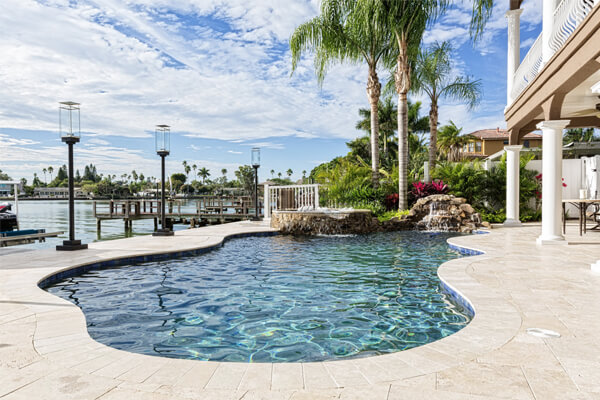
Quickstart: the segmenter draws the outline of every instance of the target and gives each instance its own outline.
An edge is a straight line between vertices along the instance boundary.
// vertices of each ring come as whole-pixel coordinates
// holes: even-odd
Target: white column
[[[427,161],[425,161],[423,166],[424,168],[424,181],[427,183],[431,182],[430,181],[430,175],[429,162]]]
[[[503,225],[508,227],[521,225],[519,218],[519,190],[520,180],[519,176],[520,170],[520,152],[522,148],[522,145],[512,145],[510,146],[505,146],[504,149],[507,155],[506,160],[506,219]]]
[[[264,209],[264,219],[270,219],[271,217],[270,196],[269,189],[269,185],[265,183],[264,188],[264,197],[263,201]]]
[[[552,121],[545,121],[538,124],[537,128],[542,130],[543,149],[542,150],[542,231],[541,235],[537,240],[538,244],[566,243],[562,234],[562,142],[563,130],[569,124],[570,120],[554,120]]]
[[[542,30],[542,66],[546,64],[554,54],[550,46],[550,42],[552,33],[554,29],[554,12],[556,8],[556,0],[543,0],[542,8],[543,13]]]
[[[521,9],[509,10],[505,15],[508,21],[508,33],[507,62],[507,105],[511,105],[514,100],[512,97],[512,93],[515,73],[520,63],[520,16],[523,10]]]

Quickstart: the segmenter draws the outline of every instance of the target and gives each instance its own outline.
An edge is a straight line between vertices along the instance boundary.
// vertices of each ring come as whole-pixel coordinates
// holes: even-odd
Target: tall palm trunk
[[[429,115],[430,129],[429,157],[429,165],[430,169],[434,169],[437,157],[437,135],[438,113],[438,107],[436,103],[432,101]]]
[[[370,139],[371,147],[371,157],[372,179],[373,186],[377,188],[379,184],[379,126],[378,105],[381,92],[381,83],[380,83],[375,68],[369,68],[369,73],[367,87],[367,96],[370,102],[371,114],[370,122],[371,128],[371,135]]]
[[[407,193],[408,183],[407,179],[408,171],[408,114],[407,95],[410,88],[410,67],[408,62],[407,43],[405,36],[396,34],[399,50],[396,70],[394,75],[395,81],[395,88],[398,94],[398,148],[399,182],[399,210],[403,210],[408,208]]]

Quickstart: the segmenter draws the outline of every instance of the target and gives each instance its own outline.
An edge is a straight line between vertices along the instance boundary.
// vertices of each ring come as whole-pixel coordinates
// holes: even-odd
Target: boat
[[[14,230],[18,229],[17,216],[15,213],[11,212],[12,208],[11,204],[7,203],[2,203],[0,206],[0,232],[4,233],[5,232],[11,232]]]

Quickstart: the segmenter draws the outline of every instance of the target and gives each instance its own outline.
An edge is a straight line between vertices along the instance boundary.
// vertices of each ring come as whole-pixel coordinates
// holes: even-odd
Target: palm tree
[[[48,172],[51,176],[51,183],[53,179],[52,176],[54,169],[52,166],[49,166],[47,170]]]
[[[278,178],[281,179],[282,175],[282,173],[280,172],[278,172]]]
[[[304,183],[306,179],[306,175],[307,171],[305,170],[303,170],[302,173],[302,183]]]
[[[222,168],[221,171],[222,176],[223,184],[227,181],[227,177],[226,176],[227,172],[228,172],[226,168]]]
[[[379,131],[382,136],[384,159],[388,157],[388,148],[389,138],[393,137],[394,134],[397,127],[397,108],[389,95],[384,100],[379,102],[378,105]],[[368,131],[371,124],[371,110],[359,108],[359,114],[362,118],[362,120],[358,121],[355,128]]]
[[[273,179],[275,172],[275,170],[274,169],[271,169],[270,172],[272,176]]]
[[[439,131],[439,147],[446,155],[448,161],[455,162],[460,160],[460,149],[466,144],[475,139],[472,135],[461,135],[462,129],[457,127],[453,121],[449,121],[449,124],[441,127]]]
[[[574,142],[595,142],[600,141],[600,137],[596,136],[593,128],[581,129],[583,128],[578,128],[574,129],[570,129],[564,134],[563,139],[563,144],[565,145]]]
[[[429,166],[434,169],[437,156],[437,129],[439,112],[438,105],[440,99],[447,98],[459,101],[466,101],[471,109],[478,104],[482,93],[480,80],[471,81],[468,77],[460,76],[451,79],[452,67],[451,58],[452,48],[449,42],[436,43],[428,49],[419,52],[413,72],[411,86],[414,93],[426,94],[430,101],[430,110],[429,115],[430,129],[429,152]]]
[[[198,176],[196,175],[197,165],[195,164],[193,164],[192,167],[194,173],[193,174],[194,176]]]
[[[287,170],[286,173],[288,176],[288,178],[292,178],[291,177],[293,173],[292,169],[291,168]]]
[[[447,7],[449,0],[403,0],[399,1],[383,0],[373,2],[378,21],[386,25],[385,29],[391,32],[392,36],[390,44],[393,48],[394,62],[389,66],[393,68],[393,74],[395,89],[398,96],[398,132],[399,154],[398,158],[399,172],[399,209],[406,209],[408,205],[407,199],[408,147],[408,125],[407,116],[408,112],[407,103],[411,80],[411,68],[417,58],[419,49],[426,27],[435,21],[442,11]],[[493,0],[473,0],[473,9],[470,28],[471,39],[475,40],[480,37],[484,26],[491,14],[493,6]]]
[[[45,169],[44,167],[42,171],[44,175],[44,183],[47,184],[46,175],[47,171],[46,167]]]
[[[368,66],[368,75],[366,89],[373,117],[371,121],[371,159],[372,181],[374,186],[378,186],[379,174],[379,130],[378,105],[381,92],[381,86],[377,73],[377,67],[389,52],[390,32],[378,19],[381,15],[376,14],[377,9],[373,6],[373,0],[342,1],[338,0],[323,0],[321,4],[321,11],[319,15],[297,27],[290,39],[290,44],[292,55],[292,72],[296,69],[302,54],[305,50],[313,50],[315,54],[315,68],[319,83],[323,82],[327,68],[336,63],[357,63],[366,62]]]
[[[210,176],[210,173],[208,169],[204,167],[201,167],[198,172],[198,176],[202,178],[202,183],[205,184],[205,181],[208,176]]]

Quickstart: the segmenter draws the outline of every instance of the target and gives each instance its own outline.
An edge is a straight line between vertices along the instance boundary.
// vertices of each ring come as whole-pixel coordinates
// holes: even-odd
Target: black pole
[[[166,225],[165,202],[166,204],[165,185],[165,159],[169,152],[165,151],[160,151],[156,153],[161,157],[161,180],[162,184],[161,197],[161,227],[158,231],[153,233],[153,236],[171,236],[175,233],[169,229]]]
[[[75,238],[74,213],[74,195],[73,160],[73,142],[67,142],[68,146],[68,177],[69,199],[69,240],[74,242]]]
[[[255,174],[255,194],[254,198],[255,210],[255,220],[259,220],[259,214],[258,195],[258,175],[257,170],[258,172],[258,166],[254,166]]]
[[[159,155],[161,156],[161,180],[162,184],[161,193],[161,227],[164,232],[166,223],[165,210],[165,203],[166,199],[165,190],[165,162],[166,154],[162,153],[164,154]]]
[[[74,136],[67,136],[62,138],[63,142],[67,143],[68,147],[68,183],[69,205],[69,240],[63,241],[63,245],[56,246],[56,249],[60,251],[68,251],[85,249],[89,248],[87,244],[81,244],[81,241],[75,239],[75,223],[74,216],[75,212],[74,207],[74,183],[73,172],[74,168],[73,155],[73,148],[74,144],[79,142],[79,138]]]

